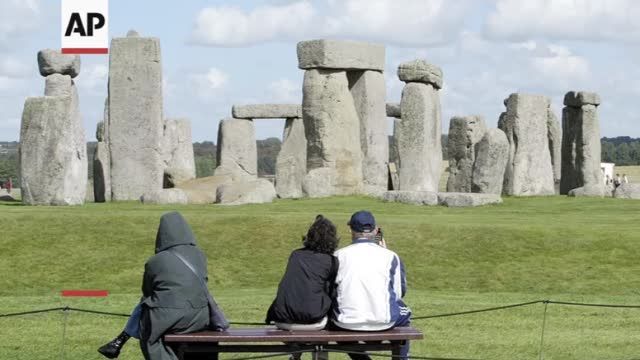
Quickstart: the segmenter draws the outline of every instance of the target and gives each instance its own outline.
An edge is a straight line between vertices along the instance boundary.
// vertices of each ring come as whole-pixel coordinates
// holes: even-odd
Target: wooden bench
[[[206,331],[187,334],[173,334],[164,336],[165,344],[171,347],[180,360],[188,359],[190,354],[210,354],[209,359],[217,359],[217,353],[275,353],[314,352],[314,358],[325,357],[328,350],[359,352],[368,351],[390,351],[395,356],[399,356],[401,346],[409,340],[419,340],[423,338],[423,334],[419,330],[409,327],[398,327],[390,330],[375,332],[332,331],[327,330],[311,331],[292,331],[280,330],[274,327],[250,328],[232,329],[222,332]]]

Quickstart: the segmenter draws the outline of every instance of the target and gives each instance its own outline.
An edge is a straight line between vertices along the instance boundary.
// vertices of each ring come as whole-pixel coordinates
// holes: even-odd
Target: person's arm
[[[407,288],[407,286],[406,275],[404,263],[400,260],[399,259],[400,263],[401,283],[401,296],[403,299],[406,294]]]

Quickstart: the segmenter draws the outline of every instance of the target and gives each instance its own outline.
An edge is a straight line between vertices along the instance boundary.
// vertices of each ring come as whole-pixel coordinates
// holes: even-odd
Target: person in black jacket
[[[276,297],[267,312],[266,323],[275,323],[279,328],[288,329],[312,330],[324,328],[332,302],[335,277],[338,269],[338,263],[333,254],[337,247],[339,240],[336,227],[330,220],[319,214],[303,239],[303,248],[295,250],[290,255],[286,269],[278,288]]]
[[[142,286],[143,295],[140,302],[130,317],[126,328],[116,339],[100,348],[99,352],[109,358],[114,358],[118,356],[123,345],[131,336],[139,338],[142,352],[146,360],[177,360],[177,357],[170,348],[163,344],[163,335],[170,333],[182,334],[203,330],[209,326],[208,291],[200,278],[207,280],[207,262],[204,253],[196,247],[195,235],[180,213],[172,212],[162,216],[156,239],[155,255],[146,262]],[[182,261],[181,257],[189,263],[197,274]]]

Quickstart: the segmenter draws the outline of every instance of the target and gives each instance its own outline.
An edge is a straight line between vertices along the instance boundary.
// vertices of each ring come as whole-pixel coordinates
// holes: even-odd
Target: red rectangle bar
[[[60,294],[64,297],[104,297],[108,296],[108,290],[62,290]]]
[[[62,48],[61,51],[62,54],[108,54],[108,48]]]

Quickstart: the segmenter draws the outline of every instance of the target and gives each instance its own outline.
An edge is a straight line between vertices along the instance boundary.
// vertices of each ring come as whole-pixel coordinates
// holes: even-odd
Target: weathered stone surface
[[[229,176],[211,176],[209,177],[197,178],[181,183],[178,188],[182,190],[187,196],[189,204],[212,204],[216,202],[217,188],[221,185],[233,181]]]
[[[374,194],[387,190],[388,175],[387,168],[389,149],[387,130],[387,121],[385,105],[386,91],[384,76],[381,72],[366,70],[364,71],[354,71],[347,73],[348,77],[350,88],[360,125],[360,142],[363,159],[362,167],[363,175],[363,193]]]
[[[94,201],[98,203],[111,201],[111,180],[110,176],[109,153],[106,143],[102,142],[98,142],[93,157],[93,187]]]
[[[441,165],[442,159],[441,136],[441,111],[439,95],[432,85],[415,82],[406,83],[402,93],[401,106],[401,120],[396,122],[395,137],[398,149],[400,190],[437,192],[442,169]]]
[[[59,51],[50,49],[45,49],[38,52],[37,58],[39,67],[40,74],[45,77],[54,74],[68,75],[72,78],[74,78],[80,73],[81,63],[79,55],[75,55],[61,54]]]
[[[272,183],[265,179],[255,178],[257,179],[248,179],[222,184],[217,189],[217,196],[216,203],[230,205],[236,205],[272,202],[276,197],[276,192]]]
[[[84,203],[87,184],[87,165],[86,146],[80,120],[77,109],[77,100],[72,96],[46,97],[28,98],[25,102],[22,118],[19,153],[23,203],[31,205],[77,205]]]
[[[103,142],[105,138],[104,133],[105,135],[105,122],[103,121],[99,121],[96,127],[96,133],[95,135],[98,142]]]
[[[416,205],[427,205],[429,206],[438,205],[438,195],[436,192],[422,191],[387,191],[382,194],[381,199],[385,201],[394,202],[398,202]]]
[[[602,173],[600,168],[601,156],[600,129],[596,105],[585,104],[579,107],[567,106],[563,109],[562,122],[562,174],[560,184],[560,194],[566,194],[572,189],[582,187],[594,187],[603,183]],[[571,91],[566,97],[570,97]]]
[[[16,201],[13,195],[14,194],[9,194],[6,189],[0,189],[0,201],[2,201],[11,202]]]
[[[217,167],[214,174],[218,176],[227,175],[236,178],[250,177],[255,178],[257,175],[257,148],[255,134],[255,127],[253,122],[249,120],[228,118],[220,121],[218,131],[217,158]]]
[[[140,36],[138,32],[136,30],[132,29],[131,29],[127,32],[126,37],[138,37]]]
[[[483,137],[487,129],[484,119],[480,116],[468,116],[464,117],[453,117],[450,122],[448,137],[449,175],[447,183],[447,192],[472,192],[473,167],[476,159],[475,146]]]
[[[569,191],[567,195],[570,197],[605,197],[605,189],[604,185],[596,185],[594,186],[589,186],[576,188]]]
[[[188,204],[188,198],[185,192],[181,189],[175,188],[170,189],[162,189],[143,194],[140,199],[142,203],[147,204]]]
[[[387,117],[391,117],[399,119],[401,118],[401,113],[400,104],[398,103],[387,103],[386,106],[386,113]]]
[[[307,174],[303,182],[303,191],[311,197],[320,196],[360,193],[362,189],[362,153],[360,139],[360,127],[358,115],[349,88],[347,76],[345,71],[322,70],[313,69],[305,72],[303,87],[303,114],[305,133],[307,141]]]
[[[556,189],[556,193],[559,193],[559,189],[561,176],[562,154],[562,132],[560,124],[556,116],[550,107],[548,110],[547,124],[548,130],[548,141],[554,178],[554,185]]]
[[[72,96],[72,87],[73,81],[69,75],[53,74],[47,76],[45,82],[45,89],[44,96]]]
[[[275,187],[278,197],[283,198],[299,198],[303,196],[302,185],[303,178],[306,174],[307,148],[303,120],[300,118],[290,118],[286,120],[282,146],[276,160],[275,183]]]
[[[475,162],[473,168],[471,192],[476,193],[483,193],[500,195],[502,192],[505,170],[509,156],[509,143],[505,134],[501,129],[488,129],[480,141],[475,146]]]
[[[112,196],[114,200],[138,200],[143,193],[162,189],[164,167],[162,146],[164,125],[162,91],[162,74],[160,44],[158,38],[135,37],[113,38],[110,48],[108,142],[110,151]]]
[[[397,72],[399,79],[404,82],[418,82],[432,85],[435,89],[441,89],[443,84],[443,74],[441,69],[437,66],[429,63],[425,60],[421,59],[403,63],[399,65]]]
[[[438,204],[449,207],[471,207],[498,204],[502,203],[502,199],[500,195],[492,194],[463,193],[448,192],[440,192],[437,194],[438,198]]]
[[[311,69],[320,68],[325,69],[374,70],[383,71],[385,62],[385,47],[382,45],[363,42],[332,40],[312,40],[297,43],[298,65],[300,69]]]
[[[553,171],[549,147],[547,121],[550,102],[548,98],[539,95],[521,94],[511,94],[507,101],[507,111],[501,114],[498,127],[504,131],[510,144],[509,157],[505,174],[503,193],[507,195],[524,196],[549,195],[555,194]]]
[[[164,183],[165,187],[173,187],[182,182],[196,178],[196,173],[190,121],[186,119],[166,119],[164,127],[164,142],[163,149],[165,153],[164,161],[166,166],[164,172]]]
[[[298,118],[302,118],[302,109],[301,105],[291,104],[256,104],[252,105],[232,105],[232,117],[240,119],[275,119]]]
[[[593,105],[598,106],[601,102],[599,95],[597,93],[589,92],[581,92],[571,91],[566,93],[564,99],[564,105],[574,107],[580,107],[584,105]]]
[[[640,199],[640,183],[623,183],[615,189],[613,195],[614,198],[633,199]]]

